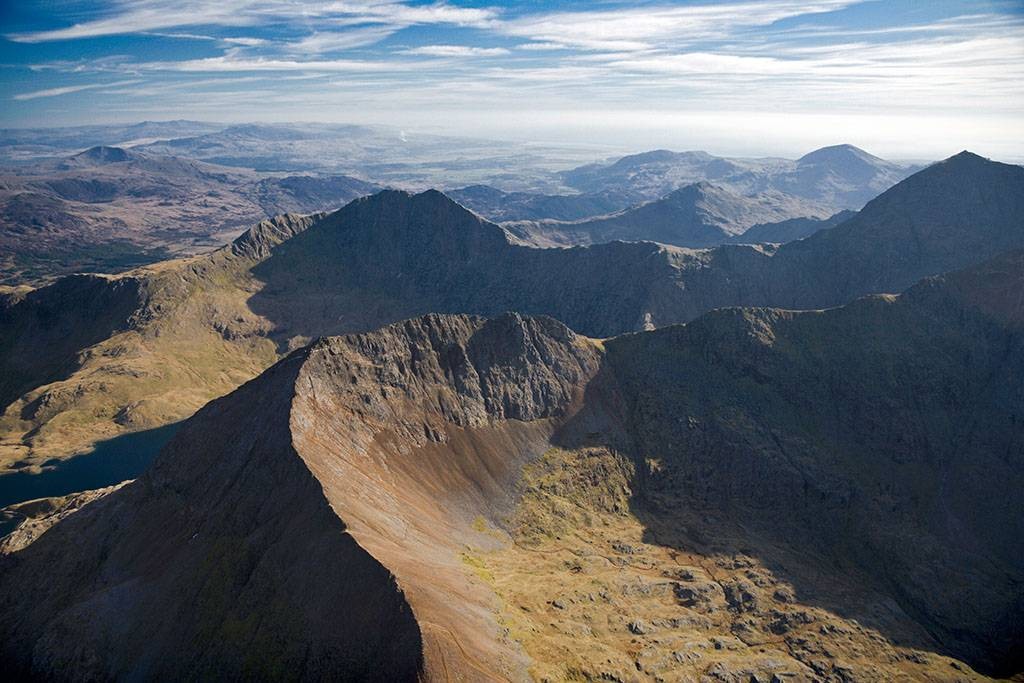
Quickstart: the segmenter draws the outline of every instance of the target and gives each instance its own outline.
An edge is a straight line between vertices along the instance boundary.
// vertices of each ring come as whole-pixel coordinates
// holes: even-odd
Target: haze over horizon
[[[275,0],[227,0],[216,5],[155,0],[122,0],[114,3],[74,2],[55,7],[36,1],[0,8],[0,97],[4,102],[0,127],[27,127],[184,118],[228,122],[318,121],[392,125],[406,130],[541,142],[553,141],[615,149],[706,149],[717,154],[798,156],[819,146],[845,142],[889,158],[939,159],[965,148],[1006,162],[1024,160],[1024,4],[1013,0],[919,2],[850,0],[656,3],[590,2],[399,2],[388,0],[297,3]]]

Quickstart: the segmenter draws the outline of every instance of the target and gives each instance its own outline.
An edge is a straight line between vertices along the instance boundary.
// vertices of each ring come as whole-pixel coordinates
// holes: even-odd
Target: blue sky
[[[112,2],[30,0],[0,5],[0,126],[43,126],[180,118],[222,121],[328,121],[389,124],[421,130],[544,141],[609,142],[631,147],[701,148],[731,154],[799,153],[823,144],[848,141],[887,156],[933,158],[967,148],[998,158],[1024,160],[1024,0],[816,0],[741,0],[737,2],[552,2],[403,2],[384,0],[293,2],[286,0],[119,0]]]

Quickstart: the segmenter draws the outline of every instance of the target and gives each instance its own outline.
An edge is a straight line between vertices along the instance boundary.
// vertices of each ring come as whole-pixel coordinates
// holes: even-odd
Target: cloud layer
[[[442,126],[452,111],[505,112],[512,120],[530,113],[605,109],[610,115],[635,110],[691,116],[724,112],[764,114],[930,117],[934,120],[960,117],[964,131],[1005,121],[1007,138],[1024,138],[1017,122],[1024,118],[1024,14],[1019,3],[1002,1],[926,4],[895,0],[885,6],[863,0],[753,0],[677,3],[555,2],[467,6],[455,2],[235,0],[215,2],[171,2],[167,0],[120,0],[91,15],[24,22],[7,33],[8,52],[23,58],[1,68],[14,112],[34,101],[65,97],[110,114],[100,95],[115,87],[135,103],[122,102],[122,110],[172,109],[181,114],[208,116],[219,104],[241,117],[290,116],[303,105],[311,118],[345,119],[370,111],[408,111]]]

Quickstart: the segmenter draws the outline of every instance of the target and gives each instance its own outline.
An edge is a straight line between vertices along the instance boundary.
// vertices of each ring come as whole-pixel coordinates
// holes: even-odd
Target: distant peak
[[[989,163],[991,160],[974,153],[967,150],[964,150],[948,158],[940,163]]]
[[[918,176],[933,177],[940,174],[946,175],[951,173],[958,177],[991,171],[995,172],[1001,169],[1015,171],[1019,174],[1020,167],[997,162],[966,150],[964,150],[948,158],[938,162],[924,169],[911,178]]]
[[[832,163],[853,160],[872,163],[879,163],[883,160],[853,145],[847,144],[840,144],[820,148],[805,155],[799,159],[797,163]]]
[[[680,197],[697,196],[725,192],[722,188],[705,180],[702,180],[677,189],[665,197]]]
[[[674,160],[677,156],[677,153],[663,149],[660,149],[624,156],[614,163],[612,167],[631,167],[635,165],[641,165],[649,163],[665,162]]]
[[[130,160],[133,156],[128,151],[120,147],[104,146],[94,146],[78,154],[74,155],[74,159],[82,160],[97,163],[116,163]]]

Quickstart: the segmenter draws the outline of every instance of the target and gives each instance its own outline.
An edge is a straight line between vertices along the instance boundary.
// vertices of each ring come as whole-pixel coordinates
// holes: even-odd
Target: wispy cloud
[[[17,42],[32,43],[138,33],[186,27],[205,26],[233,27],[258,25],[268,22],[293,22],[297,19],[315,20],[342,25],[346,23],[379,23],[398,28],[421,24],[448,24],[464,26],[488,26],[499,14],[496,9],[460,7],[443,2],[413,5],[392,0],[358,0],[296,3],[285,0],[222,0],[215,2],[160,0],[120,0],[108,17],[57,29],[11,34],[7,37]]]
[[[535,44],[568,45],[586,49],[619,51],[626,50],[644,50],[659,46],[686,44],[702,40],[725,37],[738,28],[769,25],[783,19],[838,10],[854,4],[861,0],[820,0],[816,2],[785,0],[767,0],[759,2],[716,3],[680,6],[651,6],[590,11],[572,11],[528,16],[502,23],[499,30],[511,36],[530,39]]]
[[[341,51],[375,44],[391,36],[397,31],[398,27],[387,25],[371,25],[369,26],[357,27],[342,31],[321,32],[317,31],[297,41],[288,43],[282,47],[290,52],[298,54],[321,54]]]
[[[116,87],[137,84],[139,80],[130,80],[111,83],[98,83],[59,87],[15,94],[12,99],[18,101],[22,101],[59,96],[92,89],[110,87]]]
[[[670,115],[699,111],[873,116],[880,109],[906,119],[952,113],[974,120],[1024,120],[1024,16],[1000,3],[952,0],[939,6],[895,3],[883,13],[871,0],[644,0],[585,0],[557,3],[501,3],[484,0],[217,0],[113,0],[106,10],[74,21],[41,23],[12,36],[31,64],[34,91],[11,96],[19,102],[91,89],[97,110],[110,112],[112,98],[100,97],[107,92],[130,95],[138,108],[209,112],[221,103],[235,115],[286,116],[299,112],[399,112],[418,120],[431,112],[502,111],[502,120],[513,120],[517,112],[635,111],[640,107]],[[138,34],[138,40],[83,41],[81,52],[44,43],[123,34]],[[141,78],[134,86],[96,85],[93,80]],[[25,118],[32,106],[9,104]],[[116,45],[117,54],[104,54],[106,45]],[[318,81],[279,81],[317,76]],[[24,83],[24,72],[7,82]]]
[[[399,51],[403,54],[435,56],[436,57],[490,57],[501,56],[509,54],[509,50],[502,48],[488,48],[458,45],[426,45]]]

